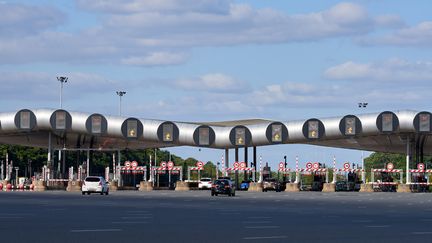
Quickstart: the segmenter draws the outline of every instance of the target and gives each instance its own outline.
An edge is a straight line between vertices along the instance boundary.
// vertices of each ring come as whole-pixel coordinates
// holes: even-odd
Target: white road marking
[[[150,222],[140,221],[114,221],[110,223],[115,224],[146,224]]]
[[[432,234],[432,232],[412,232],[412,234],[421,235]]]
[[[276,228],[280,228],[280,226],[246,226],[243,228],[250,229],[267,229]]]
[[[84,229],[80,230],[70,230],[70,232],[75,233],[93,232],[119,232],[123,230],[121,229]]]
[[[150,219],[154,217],[151,216],[133,216],[129,217],[120,217],[123,219]]]
[[[273,221],[244,221],[241,223],[246,224],[258,224],[262,223],[263,224],[270,223]]]
[[[368,228],[387,228],[391,226],[389,225],[369,225],[364,227]]]
[[[242,239],[247,240],[254,240],[269,239],[280,239],[287,238],[287,236],[258,236],[256,237],[245,237]]]

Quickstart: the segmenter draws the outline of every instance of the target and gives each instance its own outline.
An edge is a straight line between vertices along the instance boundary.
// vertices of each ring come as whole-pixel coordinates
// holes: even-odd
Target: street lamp
[[[63,87],[64,83],[67,83],[68,79],[68,77],[60,76],[56,78],[58,79],[57,80],[61,83],[60,94],[60,108],[62,108],[62,99]]]
[[[362,175],[363,178],[365,174],[364,158],[364,152],[362,149],[361,154],[362,167],[361,169],[363,170]],[[360,102],[359,104],[358,102],[358,107],[361,108],[366,108],[368,104],[367,102]],[[366,183],[364,180],[363,183]],[[358,165],[357,166],[358,168]]]
[[[122,97],[127,93],[124,91],[116,91],[116,93],[119,97],[119,115],[120,117],[122,113],[121,110],[121,105]]]

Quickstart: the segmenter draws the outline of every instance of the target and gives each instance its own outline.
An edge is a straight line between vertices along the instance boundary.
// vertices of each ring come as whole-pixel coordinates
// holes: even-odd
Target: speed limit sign
[[[239,168],[239,162],[234,162],[233,166],[235,167],[233,168]]]
[[[317,162],[316,161],[313,165],[314,170],[315,169],[319,169],[319,163]]]
[[[424,163],[419,163],[417,166],[418,170],[424,170],[425,168],[425,167]]]
[[[164,168],[168,165],[167,164],[166,162],[161,162],[160,166]]]
[[[312,164],[313,163],[309,162],[307,163],[306,164],[306,168],[308,169],[312,169]]]
[[[389,170],[393,170],[394,168],[394,167],[393,163],[388,163],[387,166],[388,171]]]
[[[284,168],[284,162],[280,162],[279,165],[280,170],[281,169]]]
[[[131,162],[129,161],[127,161],[124,163],[126,167],[130,167],[131,166]]]
[[[196,166],[200,168],[204,166],[204,163],[200,161],[199,160],[196,164]]]
[[[133,161],[131,164],[132,167],[137,167],[138,166],[138,162],[137,161]]]
[[[169,161],[168,164],[167,164],[169,169],[172,169],[174,167],[174,163],[171,161]]]
[[[350,163],[344,163],[343,167],[345,168],[343,169],[350,169]]]
[[[241,168],[246,168],[246,162],[241,162],[240,165]]]

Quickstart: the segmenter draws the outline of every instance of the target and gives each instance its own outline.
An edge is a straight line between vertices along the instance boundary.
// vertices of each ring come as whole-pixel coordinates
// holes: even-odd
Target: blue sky
[[[64,75],[70,78],[64,89],[64,107],[71,110],[117,114],[118,98],[115,94],[116,89],[127,91],[123,104],[123,115],[181,121],[204,121],[252,118],[267,118],[281,121],[403,109],[430,110],[429,94],[432,78],[431,48],[432,44],[432,22],[430,12],[430,1],[304,1],[152,0],[145,1],[129,0],[19,1],[0,1],[0,57],[1,111],[11,111],[23,108],[59,107],[59,85],[55,76]],[[261,147],[257,153],[274,166],[286,154],[291,162],[297,154],[301,161],[330,161],[335,154],[340,164],[344,161],[356,162],[360,160],[360,151],[324,148],[302,145],[285,145]],[[193,156],[201,160],[220,160],[223,151],[183,147],[170,150],[184,157]],[[370,103],[367,109],[360,111],[356,104],[363,101]]]

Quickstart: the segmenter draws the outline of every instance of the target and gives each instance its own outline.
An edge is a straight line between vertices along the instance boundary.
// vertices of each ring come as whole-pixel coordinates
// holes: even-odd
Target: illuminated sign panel
[[[319,122],[317,121],[309,121],[308,124],[308,138],[319,138]]]
[[[137,136],[137,127],[138,125],[136,120],[128,120],[127,123],[127,137],[130,138],[136,138]]]
[[[245,145],[245,140],[246,136],[245,138],[246,129],[244,128],[236,128],[235,131],[235,145]]]
[[[356,133],[356,119],[353,117],[348,117],[346,118],[345,119],[345,135],[355,135]]]
[[[56,129],[66,129],[66,112],[62,111],[57,111],[59,112],[56,112],[55,122],[56,126]]]
[[[101,133],[102,131],[102,117],[100,116],[92,116],[91,121],[91,129],[92,133]]]
[[[210,134],[210,129],[206,127],[203,127],[199,128],[199,145],[209,145],[210,143],[210,139],[209,132]]]
[[[430,114],[420,114],[419,117],[419,131],[422,132],[430,132]]]
[[[163,132],[163,141],[166,142],[172,142],[173,140],[173,124],[163,124],[162,130]]]
[[[272,126],[272,142],[282,142],[282,125],[278,125],[274,124]]]
[[[385,132],[392,132],[394,130],[393,127],[393,114],[382,114],[382,131]]]
[[[30,112],[28,111],[23,111],[21,112],[20,113],[20,128],[23,129],[30,129]]]

